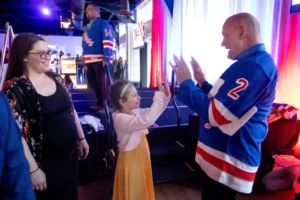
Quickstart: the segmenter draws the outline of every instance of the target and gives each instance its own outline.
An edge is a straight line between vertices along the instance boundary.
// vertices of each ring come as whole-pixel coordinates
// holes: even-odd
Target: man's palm
[[[203,72],[198,62],[192,57],[191,65],[193,70],[194,78],[197,82],[200,87],[202,86],[205,80],[205,77]]]

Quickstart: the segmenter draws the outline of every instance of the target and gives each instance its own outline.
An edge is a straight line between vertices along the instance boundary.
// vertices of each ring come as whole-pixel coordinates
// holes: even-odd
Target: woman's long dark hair
[[[70,84],[73,83],[70,77],[70,75],[66,74],[64,79],[65,79],[66,84]]]
[[[45,41],[43,38],[35,34],[31,33],[22,33],[17,36],[13,41],[12,45],[10,49],[8,65],[7,73],[6,77],[6,81],[23,74],[25,69],[26,69],[26,64],[24,60],[27,56],[29,52],[38,41]]]

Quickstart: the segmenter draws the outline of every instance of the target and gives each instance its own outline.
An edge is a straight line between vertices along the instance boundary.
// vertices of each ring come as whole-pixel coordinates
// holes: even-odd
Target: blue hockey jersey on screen
[[[195,86],[193,80],[186,80],[180,86],[177,98],[198,113],[201,119],[201,125],[196,155],[196,161],[207,175],[214,180],[226,185],[237,191],[244,193],[251,193],[254,180],[260,161],[260,145],[267,133],[267,124],[266,119],[271,109],[272,104],[275,98],[275,91],[277,83],[277,70],[273,60],[270,55],[266,52],[263,44],[259,44],[242,53],[237,59],[221,76],[213,87],[206,82],[201,88]]]
[[[82,45],[85,62],[86,63],[98,62],[103,60],[107,62],[109,62],[112,57],[112,54],[114,45],[112,31],[112,26],[107,22],[109,21],[104,20],[99,17],[87,25],[86,29],[84,32],[83,36]]]

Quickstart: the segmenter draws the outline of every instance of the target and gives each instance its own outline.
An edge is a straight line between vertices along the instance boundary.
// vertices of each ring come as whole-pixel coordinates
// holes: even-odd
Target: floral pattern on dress
[[[42,122],[41,106],[38,100],[38,95],[36,91],[29,78],[24,74],[22,75],[11,79],[5,82],[3,86],[3,92],[9,101],[11,106],[14,117],[22,133],[22,135],[27,143],[32,154],[38,164],[40,163],[42,155],[42,145],[43,141]],[[71,95],[70,91],[66,88],[64,80],[59,75],[49,72],[45,73],[56,82],[58,86],[60,86],[64,88],[71,101]],[[75,122],[73,103],[70,109],[70,113]]]

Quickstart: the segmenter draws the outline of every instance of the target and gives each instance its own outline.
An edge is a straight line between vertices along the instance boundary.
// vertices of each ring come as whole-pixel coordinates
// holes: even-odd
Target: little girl
[[[160,79],[157,76],[158,86],[158,91],[155,92],[152,104],[150,108],[144,109],[139,108],[140,104],[140,97],[137,93],[136,89],[131,82],[124,80],[118,80],[110,87],[110,96],[111,102],[117,110],[112,116],[114,123],[114,127],[117,135],[119,151],[120,151],[116,167],[113,194],[113,200],[153,200],[155,199],[149,148],[146,136],[149,133],[147,128],[151,126],[155,122],[165,109],[170,99],[170,91],[168,83],[162,86]]]

